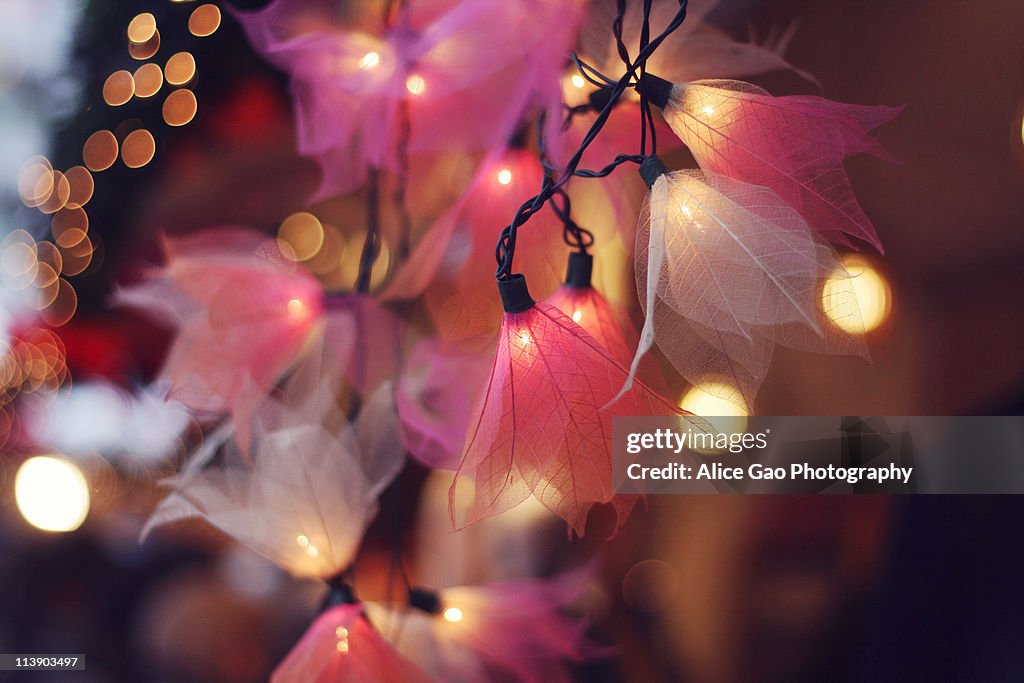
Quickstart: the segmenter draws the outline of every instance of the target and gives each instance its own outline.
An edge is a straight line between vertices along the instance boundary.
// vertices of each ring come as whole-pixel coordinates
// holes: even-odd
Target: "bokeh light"
[[[679,401],[679,407],[696,415],[707,418],[714,428],[721,433],[735,433],[745,431],[748,420],[749,409],[721,397],[739,395],[739,391],[734,387],[718,382],[699,383],[687,391]]]
[[[843,258],[843,267],[835,271],[824,284],[822,292],[822,309],[837,327],[850,333],[869,332],[878,328],[885,323],[891,313],[892,293],[889,283],[867,258],[859,255],[849,255]],[[832,315],[831,311],[842,308],[833,305],[834,299],[846,296],[852,286],[860,313],[860,320],[848,316]]]
[[[61,458],[45,456],[37,456],[28,459],[20,466],[15,479],[15,497],[19,511],[28,523],[41,530],[59,532],[68,532],[79,528],[88,515],[90,504],[89,486],[85,476],[77,466]]]
[[[197,113],[197,100],[193,92],[187,89],[179,89],[170,93],[164,102],[162,109],[163,120],[170,126],[183,126],[190,122]]]
[[[61,327],[71,320],[77,308],[77,294],[68,281],[60,277],[57,281],[57,291],[52,302],[40,311],[40,317],[44,322],[52,327]],[[66,269],[64,274],[69,274]]]
[[[83,145],[83,160],[87,168],[94,172],[102,171],[113,165],[117,159],[119,150],[117,139],[110,130],[100,130],[92,134]]]
[[[443,618],[450,623],[457,623],[463,620],[464,615],[462,610],[457,607],[449,607],[444,610],[443,614]]]
[[[37,207],[39,211],[48,214],[54,213],[62,209],[67,203],[71,192],[70,184],[65,176],[62,172],[54,170],[52,173],[52,187],[49,196]]]
[[[193,55],[186,51],[175,53],[170,57],[165,65],[164,74],[167,83],[171,85],[183,85],[187,83],[195,76],[196,70],[196,64]]]
[[[380,54],[375,51],[371,51],[362,56],[358,63],[358,69],[365,70],[372,69],[379,65],[380,61]]]
[[[137,61],[142,61],[150,58],[156,55],[159,50],[161,43],[161,35],[158,29],[153,34],[147,41],[140,43],[129,43],[128,50],[130,56]]]
[[[102,94],[104,101],[111,106],[121,106],[128,102],[135,95],[135,86],[133,74],[126,70],[118,70],[109,75],[102,88]]]
[[[63,266],[63,258],[58,248],[51,242],[44,240],[36,243],[36,257],[38,263],[47,265],[53,269],[59,274]]]
[[[129,41],[133,43],[143,43],[149,40],[156,32],[157,28],[156,19],[154,15],[148,12],[136,15],[130,22],[127,28],[127,36]]]
[[[35,277],[35,269],[37,262],[37,250],[35,241],[29,233],[23,229],[15,229],[7,234],[0,244],[0,268],[9,280],[8,284],[16,289],[26,287]]]
[[[426,82],[421,76],[414,74],[408,77],[406,81],[406,89],[413,95],[417,96],[423,94],[426,89]]]
[[[159,91],[163,84],[163,72],[159,65],[152,63],[148,63],[140,66],[135,72],[133,77],[135,82],[135,96],[142,98],[147,98],[153,96]]]
[[[22,202],[27,206],[31,208],[37,207],[48,199],[53,189],[54,178],[52,165],[46,157],[40,156],[35,156],[25,161],[21,168],[18,177],[18,189]]]
[[[306,261],[314,257],[320,250],[324,242],[324,230],[320,221],[313,214],[306,212],[296,212],[283,220],[278,230],[278,240],[287,244],[290,250],[283,250],[283,253],[292,255],[295,260]]]
[[[345,238],[336,226],[329,224],[321,224],[322,234],[322,243],[316,254],[309,259],[306,264],[310,271],[317,275],[328,275],[339,267],[342,255],[345,248]]]
[[[147,129],[137,129],[128,134],[121,145],[121,157],[124,164],[130,168],[139,168],[149,163],[155,154],[155,141],[153,136]]]
[[[66,171],[64,174],[69,184],[69,194],[66,206],[72,208],[84,207],[91,200],[95,188],[94,184],[94,180],[90,171],[83,166],[74,166]]]
[[[54,215],[51,221],[51,232],[58,245],[62,247],[71,247],[80,242],[88,231],[89,221],[86,211],[79,207],[66,207]]]
[[[205,37],[213,34],[219,28],[221,21],[221,13],[218,7],[213,4],[204,4],[193,11],[188,21],[188,27],[190,32],[197,37]]]

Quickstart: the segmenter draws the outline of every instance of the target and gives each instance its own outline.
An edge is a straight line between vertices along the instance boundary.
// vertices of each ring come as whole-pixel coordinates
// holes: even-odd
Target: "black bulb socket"
[[[662,109],[668,104],[673,86],[671,82],[649,73],[645,73],[641,78],[636,87],[637,91],[648,98],[651,103]]]
[[[497,281],[499,292],[505,313],[518,313],[526,311],[533,307],[535,303],[528,290],[525,278],[522,274],[512,274],[506,279]]]
[[[657,179],[668,172],[667,168],[658,156],[652,155],[644,158],[640,165],[639,173],[648,188],[652,188]]]
[[[577,251],[569,254],[567,271],[564,285],[574,288],[585,289],[591,287],[593,264],[593,255],[586,253]]]
[[[439,594],[435,591],[418,587],[414,587],[409,590],[408,602],[410,606],[429,614],[440,614],[442,606]]]

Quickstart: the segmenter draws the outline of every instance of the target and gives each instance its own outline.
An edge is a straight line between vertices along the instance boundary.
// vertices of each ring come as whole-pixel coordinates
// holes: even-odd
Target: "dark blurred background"
[[[544,568],[599,548],[604,556],[594,635],[620,647],[617,657],[580,670],[580,680],[690,681],[1024,681],[1024,611],[1021,501],[1015,497],[723,497],[657,497],[611,543],[566,545],[559,533],[540,532],[532,548]],[[887,248],[884,256],[868,259],[892,291],[887,319],[868,336],[874,362],[779,352],[755,407],[760,414],[905,415],[1020,414],[1024,398],[1024,286],[1024,3],[1014,0],[723,0],[708,19],[742,39],[797,25],[786,58],[815,75],[829,99],[868,104],[904,104],[907,110],[883,129],[882,142],[901,163],[855,158],[847,164],[855,189]],[[315,165],[296,157],[286,79],[255,56],[227,10],[216,34],[198,41],[185,27],[194,3],[93,1],[80,4],[77,20],[64,26],[71,45],[65,78],[75,85],[66,110],[52,113],[46,151],[55,169],[81,164],[82,142],[97,128],[153,129],[157,144],[152,164],[97,173],[89,212],[93,259],[75,281],[77,312],[58,332],[75,383],[101,379],[124,389],[147,383],[160,366],[167,332],[108,304],[113,289],[158,259],[157,234],[231,223],[273,231],[285,216],[302,209],[318,178]],[[158,494],[153,481],[164,471],[123,461],[90,466],[91,514],[78,532],[42,533],[22,521],[11,490],[26,438],[12,426],[0,467],[0,652],[86,652],[89,669],[75,681],[262,681],[305,626],[323,589],[287,579],[279,571],[200,528],[137,542],[137,531]],[[188,49],[196,58],[198,113],[189,126],[161,126],[160,98],[113,110],[99,96],[108,73],[126,67],[123,32],[133,15],[153,11],[161,28],[160,56]],[[46,84],[1,68],[5,108],[18,96],[45,102]],[[777,94],[816,91],[786,73],[756,79]],[[40,217],[12,208],[6,226],[38,231]],[[71,674],[0,674],[0,680],[70,681]],[[380,529],[373,529],[366,564],[386,553]],[[396,486],[417,491],[425,473],[412,470]],[[41,3],[33,21],[45,22],[59,2]],[[318,210],[344,212],[342,199]],[[402,514],[415,512],[408,496]]]

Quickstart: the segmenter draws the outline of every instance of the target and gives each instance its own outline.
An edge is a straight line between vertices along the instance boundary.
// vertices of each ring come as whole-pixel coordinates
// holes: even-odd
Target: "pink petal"
[[[360,605],[338,605],[319,615],[301,639],[272,673],[270,681],[274,683],[377,683],[384,681],[421,682],[426,683],[432,680],[424,671],[402,656],[375,631],[362,614]]]
[[[852,247],[859,239],[882,251],[880,242],[871,223],[856,200],[842,163],[845,156],[877,149],[877,143],[869,134],[870,130],[898,114],[897,108],[849,105],[808,96],[772,97],[757,87],[736,81],[698,81],[693,83],[676,85],[664,110],[666,120],[687,146],[704,170],[770,188],[804,216],[814,229],[831,241]]]
[[[475,490],[465,523],[506,511],[532,495],[565,520],[577,535],[583,535],[588,512],[594,503],[612,503],[619,527],[635,502],[635,496],[616,495],[612,485],[611,415],[680,415],[680,411],[638,383],[607,410],[602,410],[622,386],[628,371],[579,326],[552,306],[541,303],[524,312],[504,315],[497,352],[486,393],[474,414],[458,475],[475,481]],[[457,479],[449,493],[452,502],[461,480]]]
[[[280,256],[274,239],[251,231],[236,229],[216,229],[192,236],[166,239],[167,266],[151,275],[152,281],[126,290],[128,299],[141,297],[143,302],[162,290],[169,293],[167,301],[189,302],[174,304],[180,327],[165,362],[163,376],[171,382],[169,396],[200,412],[229,412],[250,380],[259,388],[267,390],[293,361],[322,312],[322,291],[317,281]]]
[[[421,341],[412,350],[405,362],[405,367],[396,389],[396,403],[402,424],[404,442],[411,455],[428,467],[443,469],[455,469],[458,465],[461,448],[464,442],[472,406],[487,377],[488,364],[487,357],[480,353],[461,350],[434,338]]]

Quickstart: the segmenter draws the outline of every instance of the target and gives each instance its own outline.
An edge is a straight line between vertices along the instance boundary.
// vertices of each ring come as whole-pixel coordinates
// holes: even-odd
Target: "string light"
[[[406,81],[406,89],[413,95],[418,96],[424,93],[426,88],[426,83],[422,77],[414,74],[409,76]]]
[[[340,626],[336,629],[335,634],[338,640],[336,646],[337,651],[340,653],[348,653],[349,649],[349,630],[345,627]]]
[[[744,432],[748,421],[749,409],[721,397],[739,395],[738,389],[722,382],[709,382],[699,384],[685,393],[678,403],[679,407],[698,416],[708,418],[716,430],[722,433]]]
[[[834,272],[826,281],[822,290],[821,303],[822,311],[838,328],[851,333],[869,332],[882,326],[890,316],[892,295],[890,284],[867,258],[857,255],[844,256],[842,267]],[[846,307],[834,305],[847,296],[851,285],[860,313],[860,317],[845,315]],[[844,313],[840,315],[836,311]]]
[[[366,53],[358,62],[358,67],[363,70],[371,69],[377,66],[380,62],[380,54],[374,51]]]
[[[456,607],[450,607],[445,609],[442,615],[444,619],[450,623],[459,623],[464,617],[462,610]]]
[[[576,73],[571,75],[570,80],[573,86],[577,88],[582,88],[586,85],[586,81],[580,74]]]
[[[498,171],[497,176],[498,183],[502,185],[509,185],[512,180],[512,173],[510,169],[506,168],[503,168]]]

